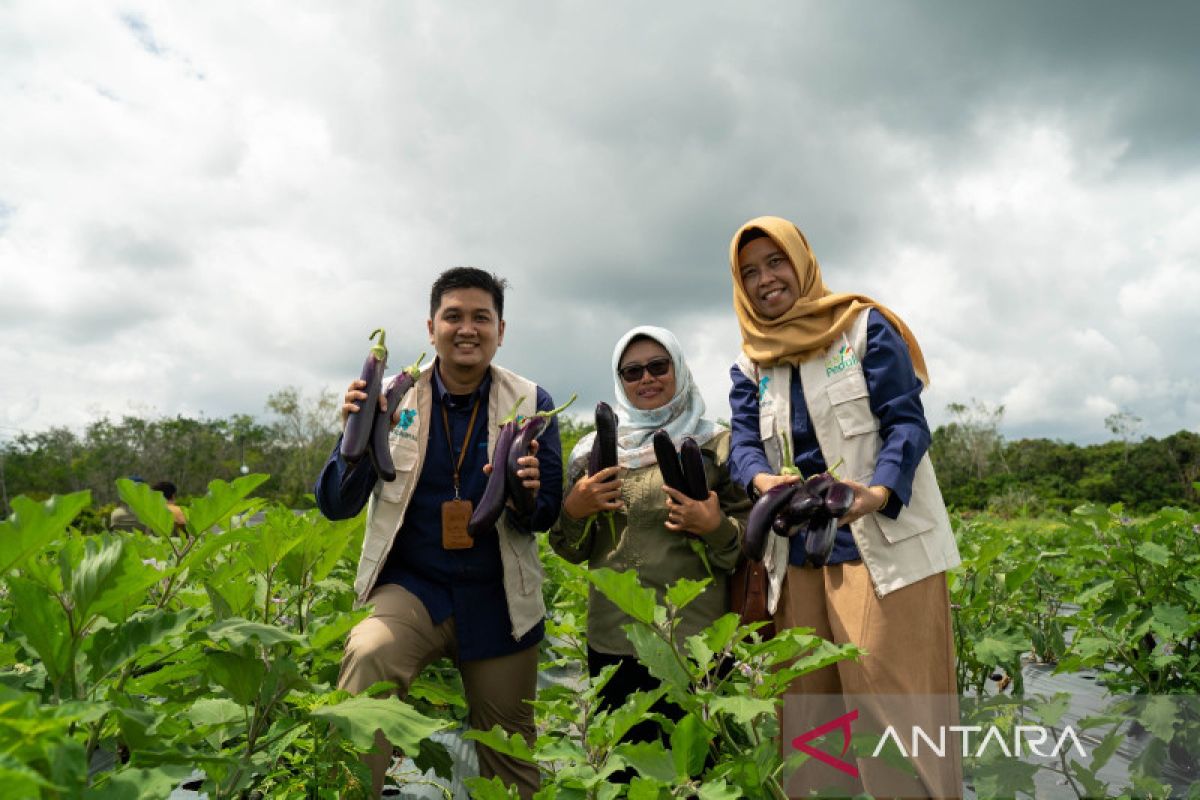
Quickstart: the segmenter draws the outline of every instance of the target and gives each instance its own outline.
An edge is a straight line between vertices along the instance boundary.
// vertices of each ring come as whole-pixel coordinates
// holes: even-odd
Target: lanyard
[[[455,494],[455,500],[460,499],[460,472],[473,430],[481,398],[477,396],[471,414],[461,451],[455,461],[453,445],[451,438],[449,421],[444,403],[440,405],[449,449],[453,464],[453,475]]]

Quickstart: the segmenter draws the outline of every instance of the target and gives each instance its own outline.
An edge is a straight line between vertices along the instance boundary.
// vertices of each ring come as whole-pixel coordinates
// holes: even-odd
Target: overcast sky
[[[1044,436],[1085,443],[1108,439],[1105,416],[1124,410],[1143,418],[1141,434],[1200,428],[1200,9],[1194,2],[645,2],[85,3],[2,0],[0,21],[0,437],[123,415],[266,415],[265,399],[282,386],[341,391],[358,374],[372,328],[386,326],[394,367],[426,350],[429,283],[446,266],[481,265],[509,279],[508,332],[497,361],[540,382],[559,400],[578,391],[581,412],[611,395],[610,348],[633,324],[659,324],[677,332],[714,417],[728,417],[728,368],[739,348],[727,265],[728,238],[749,217],[770,213],[794,220],[807,233],[831,289],[871,294],[904,317],[923,345],[933,381],[923,397],[932,426],[948,421],[948,402],[1003,404],[1006,437]]]

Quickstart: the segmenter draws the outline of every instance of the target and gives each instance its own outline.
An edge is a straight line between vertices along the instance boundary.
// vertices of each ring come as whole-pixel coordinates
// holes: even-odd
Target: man
[[[428,330],[437,358],[422,373],[393,418],[389,445],[398,476],[393,482],[378,481],[368,458],[347,465],[337,446],[317,481],[318,506],[329,519],[350,518],[368,504],[367,526],[355,586],[359,602],[374,604],[374,612],[350,632],[338,686],[357,693],[382,680],[397,684],[401,697],[422,668],[443,655],[454,659],[462,675],[472,728],[488,731],[496,724],[533,742],[534,720],[529,701],[535,697],[538,644],[543,637],[542,570],[534,531],[548,529],[557,517],[561,501],[561,446],[556,419],[551,421],[533,455],[520,459],[523,486],[537,496],[533,512],[525,519],[508,506],[494,529],[472,539],[465,531],[464,503],[477,504],[483,494],[499,422],[519,403],[521,415],[554,408],[549,394],[535,384],[491,362],[506,332],[503,316],[504,280],[476,268],[454,268],[443,273],[432,286]],[[517,786],[523,798],[531,796],[540,784],[536,767],[479,746],[480,773]],[[378,732],[376,750],[365,757],[378,795],[391,759],[391,747]],[[375,412],[357,405],[367,397],[362,381],[353,381],[346,393],[342,414]]]
[[[175,498],[177,494],[177,487],[171,482],[166,480],[157,482],[151,486],[152,489],[162,494],[167,503],[167,507],[172,514],[174,522],[174,533],[183,533],[186,529],[186,517],[181,507],[175,503]]]

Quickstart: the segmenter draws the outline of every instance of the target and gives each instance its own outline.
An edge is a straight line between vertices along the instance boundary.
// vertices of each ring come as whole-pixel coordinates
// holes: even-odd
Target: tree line
[[[23,494],[37,499],[87,489],[101,508],[116,502],[115,480],[136,475],[152,483],[167,479],[176,485],[182,498],[203,494],[212,479],[232,480],[244,471],[271,475],[258,494],[296,508],[310,508],[313,482],[336,443],[340,429],[339,398],[333,391],[309,395],[289,386],[269,396],[266,420],[240,413],[220,420],[181,416],[150,419],[132,416],[96,419],[80,433],[58,427],[35,433],[22,433],[0,445],[0,516],[8,515],[10,498]],[[974,402],[949,406],[951,421],[933,431],[931,454],[947,503],[959,511],[990,510],[1004,514],[1032,514],[1068,510],[1084,502],[1123,503],[1134,513],[1169,506],[1200,509],[1200,434],[1184,430],[1160,439],[1136,436],[1139,420],[1126,412],[1109,417],[1109,429],[1117,438],[1106,443],[1084,446],[1043,438],[1006,441],[999,432],[1004,407]],[[564,457],[591,425],[564,416],[560,418]]]

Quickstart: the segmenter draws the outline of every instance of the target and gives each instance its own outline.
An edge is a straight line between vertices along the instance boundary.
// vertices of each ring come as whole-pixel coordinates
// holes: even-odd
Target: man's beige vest
[[[404,519],[404,515],[420,476],[425,457],[428,437],[425,429],[429,422],[432,406],[432,369],[431,365],[425,369],[401,404],[401,421],[390,433],[390,449],[398,477],[392,482],[377,481],[368,504],[367,525],[354,588],[360,604],[365,603],[377,580]],[[503,581],[514,639],[519,639],[543,618],[545,609],[541,588],[544,577],[536,536],[514,529],[508,522],[507,515],[502,513],[497,526],[503,571]],[[487,459],[492,460],[500,420],[521,400],[520,413],[527,416],[536,411],[536,384],[494,364],[490,367],[492,380],[488,400]]]
[[[831,344],[824,358],[812,358],[802,364],[799,370],[806,404],[820,449],[828,465],[838,464],[837,475],[869,485],[881,443],[878,418],[871,412],[868,389],[859,354],[865,353],[868,313],[860,313],[850,330]],[[960,558],[942,496],[928,454],[920,460],[913,480],[911,500],[894,521],[879,513],[870,513],[851,524],[851,531],[879,598],[925,577],[958,566]],[[791,446],[791,366],[784,364],[762,370],[743,353],[736,362],[740,370],[759,386],[760,434],[771,467],[778,473],[783,463],[783,441]],[[788,564],[789,539],[772,535],[764,559],[769,575],[768,608],[774,613]]]

